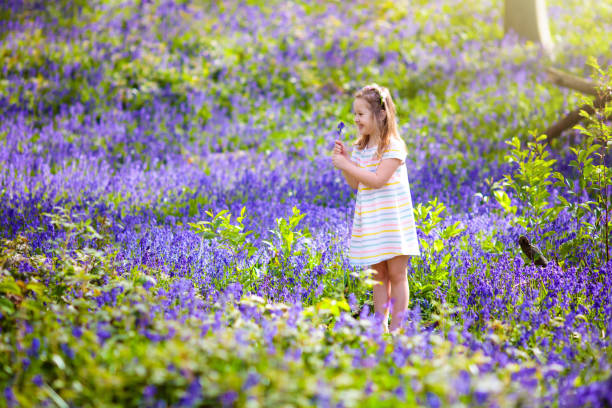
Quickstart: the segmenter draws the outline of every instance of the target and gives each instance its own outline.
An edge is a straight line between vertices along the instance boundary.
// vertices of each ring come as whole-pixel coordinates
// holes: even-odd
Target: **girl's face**
[[[371,136],[377,134],[378,131],[376,122],[373,114],[370,110],[368,103],[364,99],[360,98],[355,98],[353,105],[354,119],[360,135],[363,136],[369,135]]]

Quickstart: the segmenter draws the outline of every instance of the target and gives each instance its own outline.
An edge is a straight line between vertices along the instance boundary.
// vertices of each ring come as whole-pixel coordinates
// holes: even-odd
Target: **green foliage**
[[[29,282],[36,286],[40,282],[44,281],[47,288],[45,292],[55,302],[67,302],[67,297],[75,291],[81,292],[83,296],[92,296],[88,289],[95,292],[94,288],[101,285],[105,276],[113,276],[113,261],[114,253],[104,251],[111,240],[108,234],[108,225],[100,222],[104,234],[102,236],[92,225],[92,220],[88,219],[75,221],[70,215],[71,204],[66,207],[54,207],[55,212],[42,214],[50,219],[50,224],[55,230],[60,232],[56,238],[48,241],[49,248],[49,254],[45,255],[40,251],[32,254],[26,236],[17,237],[16,242],[6,247],[6,256],[10,259],[22,260],[35,269],[36,273],[30,276],[15,270],[5,277],[10,281],[12,276],[17,277],[17,281]],[[13,268],[16,264],[10,263]]]
[[[612,175],[609,162],[612,143],[612,128],[606,119],[612,116],[612,103],[597,104],[591,99],[583,98],[583,102],[592,109],[592,115],[582,110],[581,115],[586,121],[585,127],[581,125],[575,126],[584,137],[580,145],[570,148],[575,157],[570,164],[575,170],[578,179],[569,180],[560,175],[555,185],[567,190],[570,200],[560,195],[560,207],[566,210],[576,221],[575,234],[560,246],[559,251],[561,258],[567,258],[576,262],[582,260],[577,250],[586,246],[596,255],[596,264],[601,265],[608,262],[610,258],[610,252],[612,224],[610,188],[612,184]],[[610,95],[612,91],[612,67],[604,71],[598,66],[596,59],[591,58],[590,63],[594,71],[594,77],[598,84],[598,96]],[[587,198],[582,199],[584,191]]]
[[[308,228],[298,228],[298,224],[305,216],[305,214],[301,214],[298,208],[293,206],[291,216],[287,219],[280,217],[275,220],[276,227],[270,231],[272,238],[271,240],[263,240],[262,242],[267,248],[271,256],[267,272],[277,277],[283,276],[288,276],[293,278],[302,283],[308,278],[306,274],[320,261],[320,254],[315,251],[311,239],[311,234]],[[307,260],[303,275],[297,276],[294,267],[291,262],[292,258],[300,255],[307,255]],[[311,298],[309,302],[314,301]]]
[[[248,287],[253,283],[252,269],[248,275],[242,275],[237,263],[241,254],[248,259],[254,255],[257,249],[247,238],[254,231],[244,231],[243,221],[245,217],[246,207],[242,207],[240,214],[235,220],[235,224],[231,222],[232,214],[227,210],[222,210],[216,214],[208,210],[206,214],[213,218],[209,221],[200,221],[196,223],[188,223],[195,233],[201,236],[199,253],[198,257],[201,258],[203,250],[204,241],[215,241],[223,248],[229,251],[231,255],[231,260],[226,269],[227,274],[220,283],[221,287],[225,287],[230,281],[239,281]]]
[[[459,221],[442,228],[442,224],[446,217],[442,214],[446,211],[446,206],[435,198],[424,205],[420,203],[414,207],[415,222],[418,229],[428,238],[419,240],[422,253],[420,257],[412,257],[411,262],[414,272],[409,278],[409,285],[413,302],[419,299],[424,299],[432,306],[436,300],[434,290],[439,286],[448,282],[450,270],[451,253],[448,249],[449,241],[461,234],[465,229]]]
[[[191,226],[195,233],[201,236],[202,241],[215,239],[222,247],[230,251],[235,258],[244,251],[248,257],[253,255],[256,249],[246,238],[254,231],[247,231],[243,232],[244,226],[242,222],[245,217],[246,207],[242,207],[240,214],[236,219],[235,224],[231,224],[231,213],[227,210],[222,210],[214,215],[210,210],[205,213],[213,218],[209,221],[200,221],[196,223],[187,223]]]
[[[330,330],[342,313],[350,311],[346,300],[322,297],[290,320],[286,304],[271,304],[256,296],[246,296],[240,302],[240,307],[254,307],[260,315],[273,322],[275,333],[272,337],[264,327],[245,318],[238,305],[228,304],[223,308],[221,319],[225,324],[217,331],[202,332],[202,320],[189,319],[181,323],[152,312],[159,301],[154,296],[158,282],[138,267],[122,277],[115,273],[112,259],[91,250],[100,236],[87,221],[74,221],[66,210],[59,210],[51,216],[55,228],[64,233],[57,243],[59,250],[50,256],[34,253],[25,237],[3,241],[0,250],[0,307],[4,317],[0,322],[0,380],[4,384],[14,381],[16,398],[21,406],[35,406],[50,398],[57,406],[143,406],[145,386],[155,386],[157,399],[176,405],[190,385],[189,378],[200,377],[203,404],[215,404],[219,397],[229,390],[239,390],[238,403],[254,398],[262,405],[276,405],[279,401],[298,406],[310,406],[318,380],[322,378],[333,387],[335,399],[349,405],[380,406],[379,400],[362,394],[368,380],[390,404],[400,401],[393,391],[402,386],[408,402],[434,391],[444,402],[454,391],[434,380],[440,375],[452,375],[490,362],[481,353],[464,350],[438,334],[433,334],[426,339],[433,352],[433,358],[423,359],[416,354],[409,357],[410,362],[397,368],[402,375],[411,375],[423,380],[422,389],[414,390],[397,380],[397,373],[389,374],[387,367],[394,360],[393,348],[390,344],[382,348],[371,338],[369,322],[353,320],[354,329]],[[195,224],[194,228],[210,239],[221,237],[226,245],[242,248],[241,225],[244,215],[243,211],[234,226],[227,213],[218,214],[208,223]],[[279,231],[291,255],[299,251],[287,236],[305,236],[297,228],[302,215],[295,209],[288,221],[278,221]],[[93,253],[96,268],[106,268],[103,273],[110,278],[107,284],[95,279],[91,270],[84,274],[75,273],[75,268],[86,266],[64,258],[70,252],[76,260]],[[370,367],[354,368],[352,354],[339,352],[349,347],[377,354],[383,363]],[[62,273],[68,287],[57,294],[54,286],[42,284],[44,277]],[[266,382],[249,388],[243,387],[250,373],[265,373]],[[96,307],[96,297],[119,289],[116,300],[101,307]],[[514,368],[496,370],[497,383],[510,382]],[[423,346],[423,338],[405,336],[397,340],[410,347]],[[21,363],[36,340],[40,340],[36,358],[31,358],[29,366]],[[24,262],[31,267],[25,282],[19,268]],[[143,323],[148,333],[163,337],[158,341],[150,341],[143,332]],[[287,354],[298,349],[302,357],[288,361]],[[446,330],[452,330],[452,319],[441,319]],[[334,366],[323,362],[330,353],[335,356]],[[496,387],[492,394],[503,398],[504,390]],[[42,387],[34,385],[33,377],[40,375]],[[100,343],[100,326],[104,328],[105,341]],[[30,328],[26,333],[23,322],[28,322]],[[150,292],[145,289],[145,285],[154,286]]]
[[[153,322],[147,327],[146,318],[152,311],[153,297],[143,286],[153,278],[135,270],[125,279],[116,273],[113,253],[103,254],[88,245],[101,236],[85,221],[73,221],[66,211],[59,210],[50,215],[55,227],[67,237],[56,242],[59,249],[48,255],[33,250],[25,236],[19,235],[13,240],[2,240],[0,247],[0,308],[2,315],[0,322],[0,382],[4,386],[20,386],[16,396],[19,406],[37,406],[50,399],[57,406],[110,406],[118,403],[124,406],[137,406],[141,397],[133,393],[134,387],[142,387],[146,377],[154,382],[161,379],[152,373],[159,373],[159,359],[151,360],[147,358],[157,348],[138,329],[147,328],[154,331],[166,331],[172,326]],[[98,298],[118,292],[115,303],[99,306]],[[99,325],[103,326],[109,338],[102,346],[99,342]],[[42,387],[32,381],[36,374],[41,379]],[[125,373],[125,378],[116,376],[118,372]]]
[[[512,216],[512,222],[523,227],[532,240],[545,244],[545,253],[553,253],[557,262],[562,266],[568,261],[575,264],[583,261],[582,254],[585,249],[596,250],[598,266],[608,262],[610,254],[612,219],[610,215],[611,201],[609,190],[612,185],[611,174],[608,163],[612,141],[612,131],[606,120],[612,113],[610,104],[596,104],[593,100],[584,98],[584,103],[592,108],[592,115],[582,110],[581,114],[586,120],[586,127],[579,125],[575,127],[584,135],[580,145],[569,148],[576,157],[570,164],[575,170],[576,179],[567,178],[553,169],[556,160],[550,158],[545,144],[546,135],[536,136],[536,132],[531,132],[533,139],[523,148],[519,139],[515,137],[506,143],[512,148],[509,154],[505,157],[508,162],[514,163],[518,166],[512,175],[505,175],[503,180],[493,183],[494,196],[506,214]],[[606,95],[612,88],[612,69],[604,72],[592,58],[590,63],[598,77],[599,95]],[[543,232],[559,215],[562,211],[566,211],[575,221],[575,230],[571,230]],[[549,188],[553,186],[564,189],[554,202],[549,201],[551,197]],[[506,191],[512,189],[513,195],[521,204],[522,212],[518,212],[519,206],[513,204],[512,199]],[[553,235],[565,241],[556,249],[550,239]],[[587,194],[588,199],[582,200],[583,193]]]
[[[271,304],[256,296],[246,296],[238,303],[225,306],[220,317],[225,324],[215,331],[202,331],[202,321],[190,318],[181,323],[164,318],[164,314],[150,315],[155,299],[141,287],[120,282],[123,291],[117,302],[102,309],[73,307],[49,302],[45,308],[41,299],[31,299],[31,303],[41,307],[34,320],[30,308],[21,307],[22,317],[29,318],[30,329],[26,332],[23,320],[15,320],[20,330],[0,333],[0,379],[4,385],[14,380],[14,392],[20,406],[39,406],[48,398],[58,406],[103,407],[146,405],[146,386],[155,386],[155,399],[178,406],[194,378],[199,378],[199,388],[203,394],[197,400],[202,406],[218,406],[221,395],[237,389],[237,407],[256,400],[258,406],[312,406],[321,380],[330,388],[331,401],[349,406],[378,407],[422,400],[430,393],[436,393],[445,404],[460,396],[449,383],[438,381],[443,377],[456,377],[465,371],[473,382],[479,377],[479,368],[492,363],[490,358],[451,342],[441,334],[433,333],[426,337],[403,335],[382,345],[371,337],[371,323],[343,316],[352,322],[353,329],[329,330],[330,316],[337,316],[348,308],[346,302],[326,299],[301,311],[297,316],[289,313],[289,305]],[[512,393],[528,397],[511,378],[519,366],[507,365],[496,370],[488,379],[488,397],[503,401]],[[431,349],[432,356],[424,359],[417,353],[410,353],[405,364],[396,366],[393,342],[416,349],[425,345]],[[376,354],[381,363],[371,366],[355,366],[353,354],[341,350]],[[248,307],[271,323],[267,328],[244,316],[238,308]],[[21,365],[35,339],[41,340],[37,358],[31,358],[29,366]],[[150,341],[140,329],[146,316],[152,316],[146,324],[147,331],[160,335],[174,334],[157,341]],[[265,379],[249,387],[245,386],[250,376],[265,373]],[[96,329],[99,324],[107,328],[107,340],[100,343]],[[446,330],[457,330],[450,319],[444,319],[444,312],[440,320]],[[418,379],[420,387],[416,389],[397,375]],[[376,399],[364,391],[369,382],[376,392]],[[532,360],[527,359],[522,366],[540,370]],[[460,397],[470,401],[477,388]],[[33,380],[38,374],[44,386],[38,387]],[[395,392],[400,386],[406,396],[403,400]],[[324,363],[328,355],[333,355],[333,364]],[[299,357],[287,358],[299,349]],[[396,371],[389,373],[388,366],[394,366]]]
[[[411,259],[414,273],[409,276],[413,302],[427,300],[426,324],[436,324],[441,331],[374,341],[367,320],[351,320],[346,296],[352,292],[363,305],[372,291],[371,269],[350,274],[339,257],[314,279],[309,274],[321,264],[322,253],[314,249],[308,229],[299,227],[304,216],[294,207],[290,218],[278,218],[266,246],[273,255],[265,264],[251,242],[253,231],[244,231],[245,208],[234,221],[228,212],[207,213],[211,220],[189,224],[200,237],[200,256],[206,241],[215,242],[231,254],[222,282],[213,282],[218,290],[233,280],[241,282],[246,292],[255,291],[262,278],[286,276],[322,286],[322,294],[305,299],[298,315],[288,313],[290,306],[248,296],[224,308],[201,299],[208,308],[222,312],[220,330],[211,331],[212,315],[180,322],[156,313],[165,296],[155,297],[156,289],[167,288],[174,279],[154,268],[138,264],[119,276],[107,219],[72,217],[70,205],[44,216],[49,225],[33,232],[54,236],[34,251],[25,233],[0,244],[0,385],[13,387],[20,406],[81,406],[86,407],[147,406],[144,396],[147,384],[156,386],[156,399],[176,407],[196,376],[204,393],[195,405],[216,406],[225,391],[239,390],[235,406],[311,406],[322,381],[334,403],[368,407],[415,405],[436,394],[444,405],[478,405],[474,393],[489,395],[488,405],[519,406],[532,401],[512,375],[523,368],[535,368],[537,379],[549,376],[540,365],[542,353],[535,345],[538,339],[559,339],[550,346],[561,353],[568,342],[559,335],[569,310],[550,310],[550,320],[534,329],[532,319],[516,320],[515,306],[529,300],[542,309],[549,294],[546,277],[533,277],[504,290],[498,295],[516,301],[474,333],[509,351],[522,362],[503,365],[465,347],[460,334],[453,345],[444,335],[455,329],[456,313],[437,300],[437,289],[447,289],[451,301],[456,284],[452,268],[454,243],[471,248],[459,222],[446,226],[445,205],[434,200],[415,209],[423,256]],[[237,31],[218,30],[219,19],[213,12],[200,19],[191,10],[206,10],[210,2],[128,3],[59,0],[43,4],[41,11],[0,7],[0,20],[26,22],[35,13],[51,24],[48,31],[37,29],[20,38],[7,30],[0,33],[0,52],[0,94],[32,111],[36,127],[50,122],[62,106],[78,103],[96,112],[120,104],[123,110],[139,109],[160,100],[188,109],[183,120],[205,125],[216,111],[226,112],[236,124],[249,122],[267,137],[257,143],[259,151],[307,147],[310,143],[294,120],[317,115],[315,123],[350,121],[350,95],[359,86],[372,80],[391,87],[402,123],[431,123],[406,135],[413,150],[434,141],[441,150],[440,131],[453,139],[446,156],[451,171],[478,157],[497,158],[497,141],[556,119],[556,108],[577,98],[553,87],[533,85],[529,96],[522,83],[507,83],[508,66],[533,58],[533,46],[499,47],[503,33],[488,2],[464,2],[432,8],[426,0],[417,0],[412,8],[392,1],[337,4],[338,14],[309,1],[300,6],[307,15],[321,15],[318,41],[303,41],[304,21],[291,20],[289,34],[270,37],[237,12],[233,21],[254,36],[246,41]],[[610,128],[602,119],[611,115],[609,107],[598,110],[580,130],[587,137],[573,150],[576,181],[556,174],[540,137],[524,148],[514,139],[509,157],[519,169],[497,185],[493,195],[515,223],[536,234],[564,210],[576,220],[575,236],[565,236],[559,253],[576,261],[582,248],[597,248],[600,263],[608,259],[610,199],[608,195]],[[578,8],[583,12],[564,16],[576,33],[565,30],[561,17],[551,21],[561,42],[572,46],[559,52],[557,61],[575,63],[575,51],[593,55],[610,49],[606,29],[612,9],[598,3],[586,8],[581,0],[551,0],[551,5]],[[175,191],[147,192],[151,201],[135,203],[131,192],[113,191],[100,199],[125,213],[151,207],[161,222],[170,217],[196,216],[215,198],[195,194],[193,187]],[[573,385],[580,386],[610,375],[597,365],[610,351],[582,338],[584,323],[593,323],[604,338],[608,329],[582,293],[568,301],[589,310],[575,316],[577,330],[570,334],[582,366],[594,365],[593,377],[580,373]],[[299,43],[305,56],[328,51],[342,55],[359,48],[380,50],[380,59],[362,69],[346,61],[338,66],[310,57],[288,63],[275,57]],[[173,114],[152,131],[162,140],[168,134],[181,136],[164,142],[178,151],[183,140],[203,147],[209,138],[216,142],[218,128],[202,134],[196,129],[185,135]],[[113,142],[95,135],[92,150],[105,150],[116,156],[115,169],[131,155],[152,167],[142,142]],[[418,25],[412,41],[403,41],[404,32],[372,37],[362,26],[351,35],[338,36],[342,13],[360,15],[359,23],[383,30],[404,30],[404,22]],[[425,52],[462,49],[467,45],[476,52],[462,54],[451,76],[445,63],[407,67]],[[123,29],[143,25],[147,33],[120,35],[109,29],[101,17],[123,21]],[[266,320],[277,315],[272,332],[237,309],[251,307]],[[472,385],[466,395],[459,395],[448,380],[468,373]],[[398,366],[394,346],[432,352],[429,358],[410,352],[404,364]],[[573,198],[550,202],[546,194],[554,181]],[[503,251],[494,234],[482,237],[482,248],[497,255]],[[381,362],[369,367],[355,367],[357,353],[376,356]],[[229,149],[254,148],[237,134],[227,137]],[[182,17],[185,30],[167,31],[167,17]],[[81,136],[59,125],[64,143],[76,144]],[[496,77],[489,88],[468,92],[475,83],[486,82],[484,72]],[[488,138],[491,153],[473,146],[474,135]],[[251,0],[266,13],[272,13],[278,2]],[[544,100],[551,108],[534,116],[533,100]],[[260,373],[266,378],[255,386],[245,387],[249,374]],[[322,131],[314,135],[314,152],[329,141]],[[79,39],[67,38],[59,29],[79,27]],[[35,359],[27,353],[36,338],[43,342]],[[233,13],[236,2],[215,2],[223,12]],[[306,258],[299,276],[293,265],[296,257]],[[50,163],[50,173],[57,174],[66,163]],[[476,12],[493,21],[473,23]],[[270,90],[274,97],[259,98],[260,89]],[[333,331],[340,316],[349,324]],[[35,374],[42,375],[42,388],[32,382]],[[215,99],[189,97],[201,91]],[[371,381],[374,393],[366,396],[366,381]],[[128,133],[144,124],[126,123]],[[407,396],[401,401],[394,392],[400,387]],[[9,188],[2,187],[1,198],[9,200]],[[207,162],[200,162],[203,173],[211,175]],[[39,135],[34,131],[29,140],[36,145]],[[494,50],[485,58],[477,57],[486,49]],[[86,114],[76,113],[75,122],[83,121]],[[17,143],[16,152],[24,153],[23,142]],[[324,361],[329,354],[336,360],[331,365]],[[175,299],[170,307],[179,306],[183,299]],[[298,349],[301,358],[288,358]]]
[[[452,12],[436,12],[424,1],[421,6],[399,7],[384,3],[369,3],[351,7],[338,4],[341,13],[357,19],[358,24],[371,24],[401,30],[404,22],[417,25],[416,42],[406,43],[396,30],[384,36],[369,36],[357,29],[354,35],[338,37],[337,32],[343,23],[334,15],[321,14],[323,9],[307,4],[301,5],[308,16],[321,15],[321,22],[313,32],[323,43],[309,42],[291,65],[272,57],[304,42],[303,34],[313,29],[292,18],[287,35],[272,37],[254,29],[249,40],[218,29],[218,19],[210,13],[205,20],[197,18],[197,11],[206,11],[210,4],[190,3],[184,13],[181,6],[160,11],[160,4],[129,3],[116,7],[97,2],[62,1],[45,3],[41,9],[0,10],[0,18],[23,21],[37,17],[52,22],[57,31],[71,27],[92,27],[80,33],[80,41],[69,41],[42,30],[35,30],[15,44],[9,41],[0,42],[0,55],[6,63],[7,78],[0,71],[0,93],[9,95],[9,103],[18,103],[21,96],[29,108],[41,115],[40,121],[46,120],[40,108],[50,108],[56,114],[64,104],[93,102],[94,110],[120,102],[125,110],[154,106],[155,100],[165,100],[178,108],[184,106],[190,94],[204,90],[215,97],[215,105],[196,103],[187,107],[194,123],[203,124],[210,120],[212,109],[224,110],[232,118],[244,122],[246,116],[270,134],[260,144],[260,150],[283,147],[287,132],[295,131],[288,121],[283,125],[267,116],[276,101],[251,106],[248,113],[239,113],[231,101],[234,96],[243,96],[242,103],[252,104],[252,96],[245,89],[245,74],[258,88],[272,91],[281,100],[294,97],[295,103],[282,116],[312,115],[316,111],[329,120],[348,119],[349,107],[345,99],[362,84],[374,81],[391,85],[401,119],[408,122],[421,116],[433,116],[442,128],[452,128],[452,137],[465,148],[466,162],[483,153],[472,150],[470,135],[477,134],[500,140],[525,128],[549,122],[556,117],[553,109],[533,119],[530,97],[517,84],[509,84],[502,97],[496,94],[497,86],[491,86],[482,91],[490,104],[475,98],[466,104],[460,99],[482,72],[498,72],[508,58],[518,64],[531,57],[536,47],[510,49],[486,59],[475,58],[449,77],[444,66],[434,63],[415,69],[411,63],[422,55],[421,44],[433,47],[462,49],[467,44],[482,43],[484,47],[497,48],[503,32],[497,23],[474,22],[474,16],[491,12],[481,3],[468,2],[453,6]],[[609,8],[599,7],[587,10],[574,0],[562,6],[581,10],[582,19],[571,21],[572,28],[590,31],[588,36],[570,36],[562,30],[563,40],[580,41],[576,46],[593,54],[607,48],[604,24],[592,24],[610,17]],[[379,49],[383,59],[360,70],[350,60],[338,66],[306,56],[321,51],[345,52],[353,48]],[[539,95],[546,95],[551,106],[559,106],[567,96],[558,90],[539,85],[533,89]],[[517,121],[504,125],[495,120],[466,121],[462,117],[507,116],[507,100],[515,100],[511,115]],[[14,90],[7,79],[10,75],[23,76],[26,85]],[[80,68],[56,82],[47,73],[69,71],[76,66]],[[381,70],[378,64],[395,55],[394,69]],[[95,43],[107,44],[113,52],[112,58],[94,48]],[[237,12],[234,19],[242,27],[251,23],[247,15]],[[101,22],[108,19],[122,26],[122,30],[108,30]],[[152,39],[145,42],[130,30],[134,27],[143,27],[142,36]],[[124,147],[117,150],[119,155],[139,154],[137,150]],[[253,148],[237,138],[231,149]],[[574,55],[560,51],[557,57],[560,63]],[[236,3],[217,6],[230,12],[236,11]],[[215,135],[195,133],[189,137],[204,140]],[[167,21],[180,18],[181,25],[169,29]],[[445,30],[428,30],[428,25],[444,24]],[[315,136],[318,147],[326,144],[325,137]],[[314,94],[324,95],[323,101],[312,103]],[[425,132],[425,139],[431,139],[430,132]],[[454,148],[448,155],[457,155]],[[499,151],[484,154],[500,155]],[[207,58],[195,57],[205,53]]]
[[[306,243],[305,249],[308,250],[308,243],[310,242],[311,234],[307,228],[298,230],[297,226],[301,220],[305,217],[305,214],[301,214],[298,208],[294,206],[292,209],[292,214],[289,219],[279,218],[275,219],[276,228],[270,231],[279,245],[278,249],[276,244],[270,241],[263,241],[268,247],[271,250],[278,256],[280,255],[282,259],[287,259],[291,256],[297,255],[301,255],[304,249],[297,249],[297,243]]]
[[[550,195],[547,187],[552,185],[556,174],[553,170],[553,166],[556,160],[548,158],[550,154],[546,149],[546,135],[536,136],[535,132],[531,132],[534,141],[527,142],[526,149],[522,149],[520,140],[516,137],[507,143],[511,148],[510,153],[504,157],[510,163],[515,163],[518,167],[513,175],[505,175],[503,180],[494,185],[494,195],[506,213],[513,215],[513,221],[523,227],[531,235],[541,236],[543,226],[556,219],[560,211],[559,207],[552,206],[549,201]],[[517,207],[511,205],[511,201],[504,189],[509,188],[513,190],[516,198],[524,204],[522,213],[517,215]],[[541,238],[547,238],[546,234]]]

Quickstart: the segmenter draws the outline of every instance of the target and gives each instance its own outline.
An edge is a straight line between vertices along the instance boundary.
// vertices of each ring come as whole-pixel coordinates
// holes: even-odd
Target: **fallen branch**
[[[584,94],[596,96],[598,92],[596,83],[569,73],[550,67],[545,69],[548,76],[548,81],[559,86],[575,90]]]
[[[547,129],[543,133],[547,135],[547,141],[549,142],[560,136],[562,132],[573,127],[584,119],[580,114],[581,109],[585,111],[591,116],[594,112],[593,107],[599,109],[612,99],[612,92],[608,91],[602,94],[598,88],[597,84],[591,81],[563,71],[550,67],[545,69],[548,75],[547,80],[552,83],[562,87],[572,89],[587,95],[592,95],[596,97],[594,101],[593,105],[585,104],[578,108],[570,112],[563,118],[559,120]]]
[[[595,98],[593,105],[585,104],[578,108],[570,112],[563,118],[555,123],[542,133],[547,134],[547,141],[550,142],[554,139],[560,136],[562,132],[573,127],[585,118],[579,115],[581,110],[585,111],[590,115],[594,114],[594,109],[599,109],[603,107],[612,100],[612,92],[609,91],[599,95]]]

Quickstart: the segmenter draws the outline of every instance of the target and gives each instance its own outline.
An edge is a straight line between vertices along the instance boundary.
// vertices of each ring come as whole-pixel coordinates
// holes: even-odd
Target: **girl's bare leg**
[[[389,308],[388,303],[390,298],[391,292],[389,277],[388,276],[387,261],[383,261],[377,264],[371,266],[377,273],[372,278],[379,283],[373,286],[373,292],[374,312],[383,318],[383,325],[385,333],[389,332],[388,326]]]
[[[388,277],[391,287],[391,296],[393,307],[391,320],[390,331],[393,331],[399,327],[405,312],[407,310],[409,302],[409,290],[407,278],[407,266],[409,255],[400,255],[386,261],[388,270]]]

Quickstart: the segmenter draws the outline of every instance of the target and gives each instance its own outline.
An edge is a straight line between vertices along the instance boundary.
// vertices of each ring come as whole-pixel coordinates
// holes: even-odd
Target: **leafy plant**
[[[48,292],[56,302],[67,302],[67,296],[74,295],[75,291],[82,296],[93,296],[93,292],[97,293],[95,288],[102,285],[105,279],[116,275],[114,268],[115,264],[114,259],[116,252],[105,247],[111,242],[110,233],[107,221],[96,220],[101,227],[102,235],[92,226],[92,219],[84,219],[78,214],[71,216],[72,204],[67,204],[66,208],[56,206],[53,213],[43,213],[54,230],[52,238],[48,240],[49,251],[47,255],[40,250],[23,249],[27,255],[22,259],[34,269],[35,275],[27,276],[20,272],[14,271],[15,276],[26,281],[30,279],[44,281],[49,288]],[[27,240],[24,236],[24,248],[30,248]],[[38,227],[36,231],[40,232],[47,227]]]
[[[593,113],[589,115],[586,111],[581,111],[581,115],[587,120],[586,127],[576,126],[585,136],[581,145],[569,148],[576,157],[570,164],[576,171],[577,179],[566,178],[562,173],[552,170],[556,160],[550,158],[545,144],[546,135],[536,136],[536,132],[531,132],[534,141],[527,142],[525,150],[516,136],[506,143],[513,149],[504,157],[511,163],[515,163],[518,167],[512,175],[505,175],[503,180],[493,183],[494,196],[505,212],[513,217],[512,222],[521,225],[536,242],[544,243],[545,253],[553,253],[558,263],[563,266],[567,261],[585,263],[583,253],[596,248],[598,266],[609,261],[610,249],[610,232],[612,228],[611,206],[609,190],[612,184],[608,162],[610,146],[612,142],[612,132],[606,121],[612,114],[612,106],[585,99],[584,102],[591,107]],[[576,230],[559,231],[551,230],[544,232],[545,227],[552,223],[564,210],[576,221]],[[610,92],[612,69],[605,73],[592,58],[590,64],[598,74],[599,92],[602,96]],[[563,188],[569,199],[561,193],[555,202],[550,202],[550,186]],[[510,188],[522,205],[523,211],[519,213],[518,206],[512,204],[512,200],[505,190]],[[549,239],[554,235],[564,240],[557,249]],[[584,192],[588,198],[583,200]]]
[[[248,259],[258,250],[247,238],[254,231],[244,231],[243,221],[245,217],[246,207],[242,207],[240,214],[235,220],[235,225],[231,221],[232,214],[227,210],[222,210],[215,215],[211,210],[205,213],[211,217],[211,221],[200,221],[196,223],[188,223],[195,233],[201,236],[198,258],[202,258],[203,246],[205,240],[209,241],[214,240],[231,253],[232,258],[229,266],[231,278],[236,274],[238,258],[241,253]],[[227,283],[227,279],[224,278],[223,284]]]
[[[510,153],[504,157],[509,163],[515,163],[518,167],[512,175],[506,174],[502,180],[494,184],[494,196],[507,214],[513,215],[513,222],[522,226],[528,233],[545,239],[554,233],[552,231],[542,234],[542,227],[557,218],[561,208],[552,205],[549,201],[550,195],[548,186],[552,185],[557,174],[552,170],[556,159],[549,159],[550,153],[546,150],[545,135],[536,136],[536,132],[531,131],[534,141],[527,142],[526,149],[522,148],[521,143],[518,137],[513,137],[511,141],[506,142],[511,148]],[[524,205],[521,214],[517,213],[517,207],[511,205],[511,199],[505,191],[506,187],[512,189],[517,197]]]
[[[448,279],[450,270],[451,253],[448,249],[448,241],[457,236],[466,229],[458,221],[441,229],[441,224],[446,218],[443,214],[446,210],[444,203],[438,201],[437,197],[425,204],[418,203],[414,208],[415,222],[418,228],[426,238],[419,241],[422,251],[421,257],[411,257],[411,263],[416,273],[409,276],[409,285],[413,299],[425,299],[428,305],[432,305],[434,300],[434,291],[437,287]]]
[[[263,242],[274,255],[274,260],[275,264],[280,265],[284,269],[288,266],[287,262],[290,257],[296,255],[300,255],[306,251],[310,252],[311,246],[311,233],[307,228],[303,229],[297,229],[299,222],[304,218],[305,214],[301,214],[298,208],[294,206],[292,209],[292,214],[288,220],[281,217],[275,220],[276,228],[270,230],[273,237],[273,241],[265,240]]]
[[[583,110],[579,113],[586,119],[586,126],[579,125],[575,127],[585,136],[581,144],[570,149],[576,158],[569,164],[576,170],[577,180],[569,180],[558,174],[555,185],[566,189],[570,199],[560,196],[561,205],[576,221],[576,233],[560,246],[559,250],[561,258],[582,259],[577,252],[586,245],[596,256],[599,265],[609,262],[612,224],[610,188],[612,187],[612,173],[609,168],[610,150],[612,143],[612,129],[608,121],[612,114],[612,103],[596,103],[592,99],[583,98],[584,103],[592,108],[591,114]],[[589,62],[597,76],[598,94],[605,101],[607,95],[612,94],[612,67],[605,71],[600,68],[595,59],[591,58]],[[586,200],[583,198],[586,191]]]

